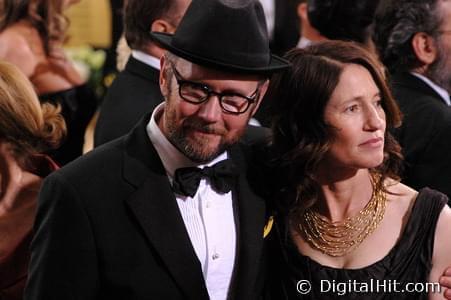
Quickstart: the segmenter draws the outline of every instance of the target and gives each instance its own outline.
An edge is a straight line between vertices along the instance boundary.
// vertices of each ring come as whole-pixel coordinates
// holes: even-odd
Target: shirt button
[[[220,257],[218,253],[216,253],[212,255],[212,259],[215,260],[219,258]]]
[[[209,208],[210,208],[211,204],[211,202],[209,201],[207,202],[206,203],[206,207]]]

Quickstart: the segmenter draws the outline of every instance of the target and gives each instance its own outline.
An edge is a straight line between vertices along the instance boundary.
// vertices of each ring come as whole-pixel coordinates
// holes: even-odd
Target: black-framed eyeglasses
[[[251,96],[246,96],[235,93],[218,93],[214,91],[208,86],[204,84],[190,81],[183,79],[182,77],[173,64],[171,62],[171,66],[176,80],[179,87],[179,94],[182,99],[190,103],[199,104],[206,102],[213,95],[217,96],[221,107],[224,112],[237,115],[246,112],[252,103],[256,101],[258,97],[258,92],[260,87],[264,81],[259,82],[256,89]]]

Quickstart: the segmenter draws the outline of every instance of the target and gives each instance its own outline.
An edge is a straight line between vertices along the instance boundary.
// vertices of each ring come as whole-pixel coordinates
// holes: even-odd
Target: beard
[[[191,160],[198,163],[202,163],[211,161],[237,141],[235,139],[227,141],[224,136],[227,130],[218,128],[211,124],[206,124],[197,118],[194,117],[188,118],[183,122],[181,126],[175,126],[175,119],[172,117],[173,113],[167,113],[167,120],[168,140],[180,151]],[[212,145],[211,139],[207,137],[200,137],[193,139],[188,137],[188,131],[193,131],[193,130],[220,136],[220,141],[216,146]]]
[[[436,84],[444,89],[451,94],[451,48],[447,51],[446,47],[440,39],[437,40],[437,59],[430,65],[428,69],[424,74],[429,78]]]
[[[177,101],[173,97],[172,91],[167,94],[165,111],[164,115],[166,127],[166,135],[171,144],[175,147],[188,158],[194,162],[199,163],[209,162],[225,151],[238,141],[245,128],[231,137],[227,137],[228,132],[226,128],[217,124],[208,123],[194,115],[187,117],[181,124],[178,120],[176,110],[173,106]],[[189,133],[195,131],[208,134],[214,134],[214,137],[201,135],[191,138]],[[219,136],[219,142],[216,141]]]

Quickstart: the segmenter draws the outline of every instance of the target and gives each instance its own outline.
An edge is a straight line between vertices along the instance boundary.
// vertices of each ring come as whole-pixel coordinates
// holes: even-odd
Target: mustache
[[[224,135],[226,133],[226,129],[223,127],[216,124],[206,123],[204,121],[197,119],[188,119],[184,122],[183,127],[188,128],[210,134]]]

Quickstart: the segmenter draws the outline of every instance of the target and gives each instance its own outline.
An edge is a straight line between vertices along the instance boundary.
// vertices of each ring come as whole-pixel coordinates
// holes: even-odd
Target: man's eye
[[[182,95],[185,97],[200,99],[198,98],[204,98],[207,94],[207,93],[203,87],[198,85],[188,84],[184,84],[182,87]]]

